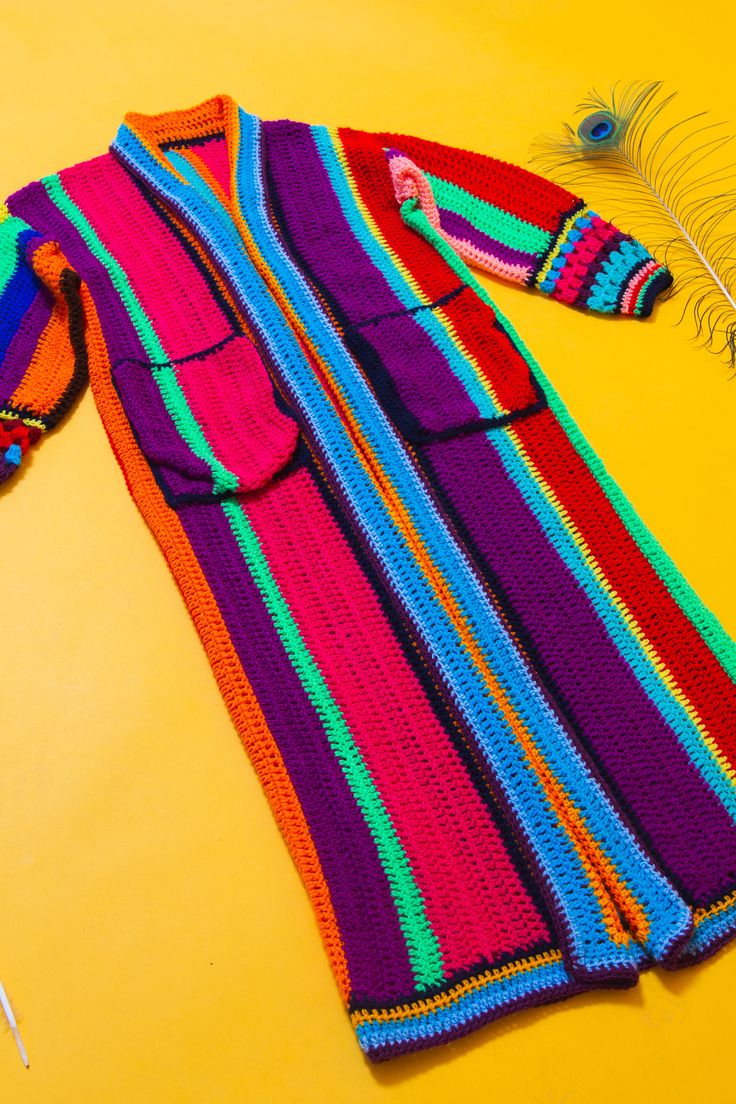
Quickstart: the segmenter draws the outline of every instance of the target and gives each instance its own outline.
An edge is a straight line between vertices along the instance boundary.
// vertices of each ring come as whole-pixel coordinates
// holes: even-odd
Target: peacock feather
[[[562,185],[586,196],[586,200],[641,240],[671,271],[675,280],[668,298],[676,296],[683,302],[678,324],[688,317],[692,320],[694,341],[726,359],[736,369],[736,228],[733,218],[736,206],[736,162],[728,163],[722,152],[734,137],[725,130],[726,123],[708,121],[705,110],[671,122],[669,108],[678,93],[664,93],[661,81],[636,82],[620,88],[615,83],[608,100],[593,91],[576,109],[583,117],[577,128],[565,123],[563,136],[539,136],[532,145],[531,162]]]

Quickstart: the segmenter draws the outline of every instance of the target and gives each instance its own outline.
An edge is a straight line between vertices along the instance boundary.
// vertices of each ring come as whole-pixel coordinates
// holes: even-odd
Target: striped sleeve
[[[49,239],[9,212],[5,205],[0,205],[0,484],[17,470],[27,452],[44,434],[60,422],[87,381],[87,364],[79,277],[67,262],[57,242]]]
[[[639,242],[593,211],[582,198],[527,169],[492,157],[428,140],[390,133],[380,134],[388,159],[398,202],[421,209],[421,214],[469,265],[532,288],[568,304],[601,313],[646,317],[651,314],[657,296],[673,283],[671,273]]]

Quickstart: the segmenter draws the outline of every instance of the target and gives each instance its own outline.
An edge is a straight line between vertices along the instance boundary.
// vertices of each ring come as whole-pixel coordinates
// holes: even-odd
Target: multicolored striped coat
[[[471,272],[470,265],[591,311],[644,317],[672,277],[644,248],[562,188],[511,164],[416,137],[257,119],[222,95],[186,111],[128,116],[107,153],[30,184],[11,196],[0,229],[0,395],[4,476],[62,418],[87,380],[132,497],[158,540],[199,631],[228,706],[306,885],[337,982],[365,1054],[376,1060],[449,1040],[518,1007],[548,1002],[597,986],[627,986],[652,964],[679,967],[712,953],[736,928],[735,648],[604,470],[530,352]]]

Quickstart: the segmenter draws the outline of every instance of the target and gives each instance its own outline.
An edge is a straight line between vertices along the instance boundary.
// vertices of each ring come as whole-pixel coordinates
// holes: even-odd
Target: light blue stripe
[[[572,979],[562,963],[553,962],[513,975],[466,994],[450,1005],[431,1013],[399,1021],[367,1021],[356,1026],[356,1033],[362,1049],[367,1052],[398,1044],[429,1039],[465,1026],[473,1019],[487,1016],[526,997],[546,993],[548,998],[554,990],[564,990],[570,987]]]
[[[398,530],[361,464],[339,416],[330,405],[279,308],[243,250],[225,214],[161,167],[130,132],[123,131],[117,142],[118,148],[202,233],[217,264],[226,272],[271,354],[355,514],[358,523],[434,657],[449,690],[477,738],[541,860],[571,930],[572,943],[579,960],[588,968],[631,963],[640,953],[609,941],[597,902],[578,860],[569,855],[570,845],[522,751],[490,701],[485,684]],[[646,907],[652,921],[651,951],[656,956],[689,922],[689,911],[618,819],[545,702],[465,558],[437,514],[434,505],[384,415],[298,271],[292,265],[267,220],[261,188],[257,120],[242,113],[243,142],[238,167],[241,199],[250,227],[276,278],[280,280],[321,355],[337,370],[344,393],[394,484],[401,487],[405,506],[452,589],[486,656],[492,655],[518,713],[541,740],[548,761],[581,808],[593,834],[601,841],[631,888]]]

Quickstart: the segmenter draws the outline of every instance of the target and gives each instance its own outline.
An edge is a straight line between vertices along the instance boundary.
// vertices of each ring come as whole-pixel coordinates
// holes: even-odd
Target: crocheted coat
[[[127,116],[108,152],[35,182],[12,195],[0,227],[0,388],[3,476],[62,418],[87,380],[127,484],[182,590],[227,704],[311,898],[324,945],[363,1051],[374,1060],[446,1041],[521,1006],[553,1001],[594,986],[629,986],[652,963],[675,968],[710,955],[736,928],[735,646],[646,528],[585,440],[532,355],[472,273],[470,265],[592,312],[645,317],[672,277],[645,249],[559,186],[506,162],[417,137],[255,118],[223,95],[181,112]]]

